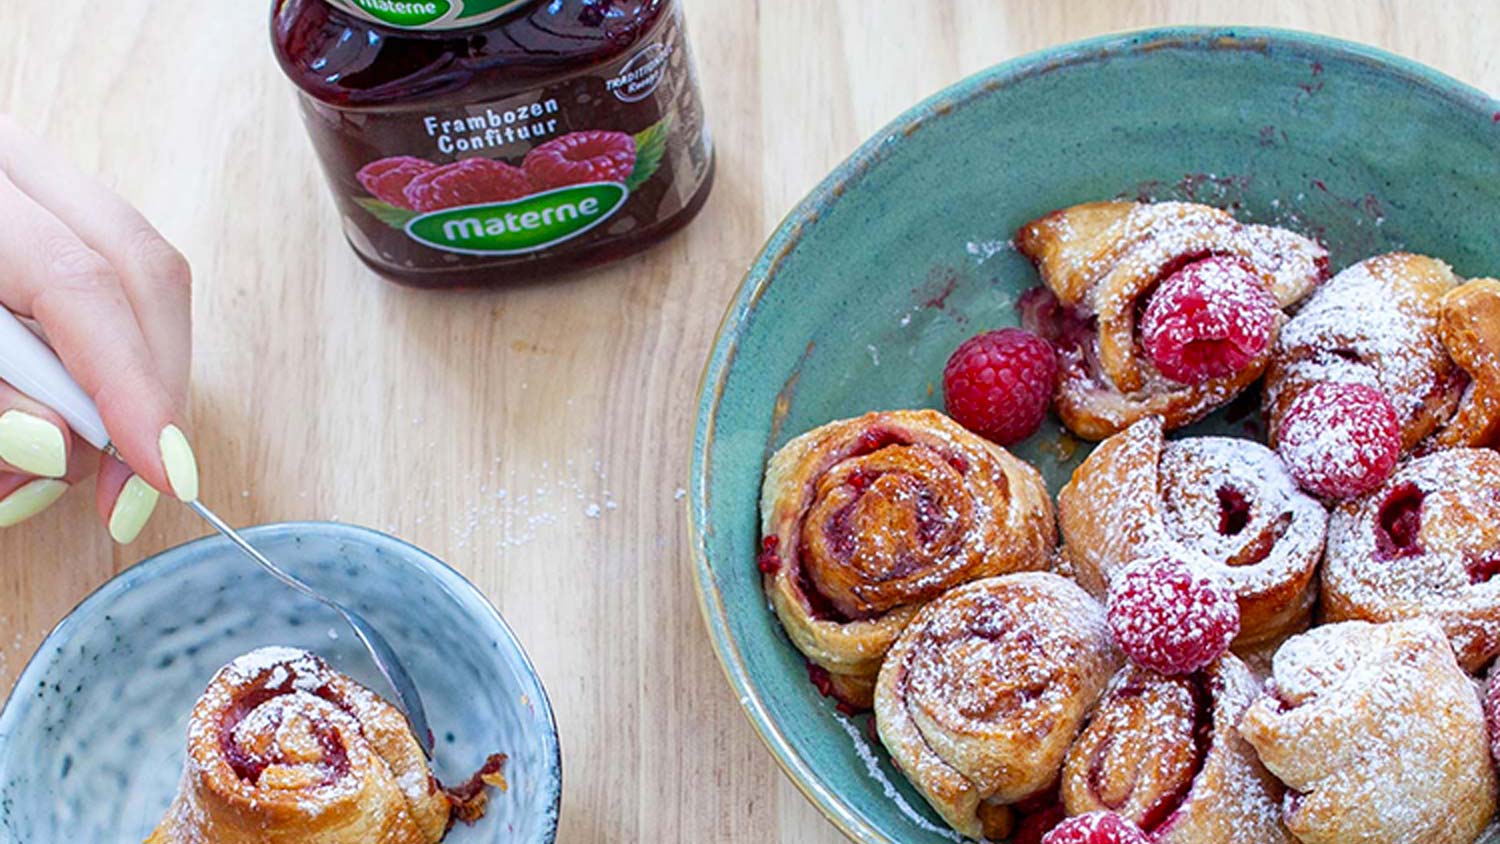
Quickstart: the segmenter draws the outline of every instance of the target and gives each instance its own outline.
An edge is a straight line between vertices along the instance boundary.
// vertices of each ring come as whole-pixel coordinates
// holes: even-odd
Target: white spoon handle
[[[0,378],[22,393],[56,411],[78,435],[95,447],[104,450],[109,444],[110,438],[93,400],[68,372],[54,351],[39,337],[7,310],[0,308]]]

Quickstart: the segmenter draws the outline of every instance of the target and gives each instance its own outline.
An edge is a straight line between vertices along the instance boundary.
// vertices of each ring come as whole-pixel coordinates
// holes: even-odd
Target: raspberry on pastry
[[[1188,674],[1199,670],[1224,654],[1240,628],[1239,613],[1234,594],[1217,578],[1197,571],[1187,564],[1169,556],[1140,560],[1126,567],[1112,583],[1108,603],[1108,620],[1117,645],[1138,665],[1168,675]]]
[[[1281,422],[1277,451],[1302,489],[1326,499],[1342,499],[1368,492],[1381,484],[1389,476],[1401,453],[1401,428],[1394,408],[1385,395],[1375,388],[1361,384],[1328,382],[1313,384],[1291,402]]]
[[[1391,403],[1400,427],[1403,451],[1410,451],[1432,436],[1431,448],[1494,445],[1500,430],[1500,282],[1484,278],[1465,283],[1443,260],[1400,252],[1371,257],[1343,270],[1311,296],[1280,331],[1266,376],[1264,402],[1271,443],[1276,446],[1284,419],[1299,396],[1316,385],[1327,382],[1364,385],[1381,391]]]
[[[1232,375],[1252,365],[1268,346],[1279,313],[1277,303],[1253,269],[1234,257],[1212,256],[1188,264],[1164,280],[1148,300],[1142,319],[1142,343],[1150,360],[1164,376],[1179,383],[1192,384]]]
[[[1230,401],[1259,378],[1270,360],[1270,347],[1285,310],[1306,296],[1326,275],[1327,253],[1318,243],[1282,228],[1238,223],[1229,213],[1201,204],[1177,202],[1146,204],[1116,201],[1087,203],[1056,211],[1022,226],[1015,237],[1018,250],[1036,264],[1047,294],[1028,294],[1021,303],[1031,328],[1056,341],[1060,369],[1054,404],[1066,427],[1084,439],[1101,440],[1144,418],[1156,414],[1170,430],[1189,424]],[[1221,307],[1231,297],[1241,313],[1230,313]]]
[[[1218,437],[1196,437],[1166,442],[1159,419],[1148,417],[1097,446],[1058,494],[1058,517],[1064,542],[1063,557],[1081,586],[1102,601],[1124,569],[1139,559],[1169,556],[1224,582],[1238,604],[1239,632],[1233,643],[1237,653],[1274,643],[1308,625],[1317,593],[1316,569],[1323,552],[1328,515],[1319,502],[1299,490],[1275,453],[1253,441]]]
[[[1305,844],[1410,844],[1472,844],[1488,824],[1496,809],[1496,777],[1486,737],[1481,703],[1472,681],[1458,665],[1441,629],[1428,619],[1379,624],[1355,621],[1325,625],[1290,639],[1274,656],[1273,675],[1264,694],[1248,708],[1238,728],[1263,762],[1289,789],[1283,804],[1283,818],[1290,832]]]
[[[1421,617],[1432,619],[1444,629],[1462,667],[1477,673],[1500,652],[1500,583],[1492,579],[1500,569],[1500,453],[1487,449],[1458,448],[1409,459],[1378,489],[1341,505],[1332,515],[1322,577],[1324,614],[1329,621],[1356,619],[1379,622]]]
[[[768,461],[761,497],[762,541],[756,563],[772,606],[793,644],[816,666],[828,672],[823,687],[841,702],[861,710],[870,706],[875,677],[887,649],[920,607],[955,586],[983,577],[1045,567],[1056,537],[1052,505],[1041,476],[1034,468],[934,410],[882,412],[830,423],[793,439]]]
[[[1057,779],[1067,748],[1122,659],[1109,638],[1103,608],[1072,582],[1052,573],[1028,572],[984,579],[955,588],[921,609],[892,646],[881,669],[875,690],[875,715],[879,736],[895,764],[950,826],[973,839],[1008,835],[1011,813],[995,811],[1044,792]]]
[[[1130,821],[1111,811],[1098,811],[1069,818],[1047,833],[1042,839],[1042,844],[1149,844],[1147,837]]]

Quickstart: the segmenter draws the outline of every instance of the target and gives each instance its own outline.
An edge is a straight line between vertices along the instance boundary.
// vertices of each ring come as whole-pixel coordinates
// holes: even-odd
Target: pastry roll
[[[1087,203],[1056,211],[1022,226],[1016,236],[1016,247],[1037,266],[1051,307],[1038,307],[1034,296],[1027,315],[1047,324],[1032,326],[1055,338],[1059,362],[1059,382],[1053,404],[1068,429],[1085,439],[1101,440],[1148,416],[1160,416],[1169,430],[1189,424],[1229,401],[1262,376],[1271,357],[1271,343],[1240,370],[1190,385],[1163,377],[1145,354],[1140,337],[1139,316],[1159,283],[1190,263],[1216,256],[1234,259],[1262,283],[1280,309],[1286,309],[1308,295],[1326,275],[1327,253],[1317,242],[1279,227],[1241,224],[1226,212],[1205,205],[1182,202],[1143,203],[1113,201]]]
[[[1325,625],[1291,639],[1276,654],[1267,691],[1248,708],[1239,728],[1264,763],[1289,789],[1283,802],[1284,823],[1303,844],[1471,844],[1489,824],[1496,808],[1496,783],[1480,700],[1474,682],[1460,669],[1440,628],[1428,619],[1375,625],[1360,621]]]
[[[1108,810],[1126,816],[1159,844],[1296,844],[1279,819],[1283,786],[1262,767],[1254,751],[1236,731],[1240,718],[1261,689],[1258,681],[1239,659],[1228,653],[1207,668],[1189,676],[1167,677],[1131,664],[1116,674],[1089,722],[1068,753],[1061,781],[1061,797],[1069,816]]]
[[[1201,437],[1166,442],[1161,420],[1149,416],[1097,446],[1058,495],[1058,510],[1065,557],[1080,584],[1101,601],[1107,596],[1111,578],[1132,562],[1145,556],[1166,555],[1217,573],[1234,592],[1240,609],[1240,631],[1233,645],[1241,652],[1282,638],[1307,626],[1317,592],[1316,567],[1323,552],[1328,516],[1321,504],[1298,489],[1275,453],[1258,443],[1240,439]]]
[[[1367,259],[1346,269],[1320,288],[1282,329],[1266,378],[1264,401],[1272,445],[1277,441],[1281,420],[1296,398],[1313,384],[1329,381],[1361,384],[1379,389],[1391,401],[1401,425],[1403,449],[1411,450],[1435,433],[1434,447],[1493,445],[1500,419],[1500,283],[1486,278],[1466,283],[1442,260],[1409,253],[1391,253]]]
[[[455,813],[455,803],[434,778],[401,713],[309,652],[274,646],[245,654],[220,670],[194,708],[189,727],[188,756],[178,794],[146,844],[432,844],[443,838]],[[470,820],[483,810],[482,790],[474,789],[457,813]],[[502,757],[493,757],[486,770],[497,776]]]
[[[874,679],[886,650],[920,607],[953,586],[978,578],[1044,567],[1057,538],[1050,498],[1038,472],[1002,448],[976,436],[935,410],[881,412],[825,425],[791,441],[769,460],[762,492],[762,553],[759,561],[766,593],[793,643],[817,669],[827,672],[831,692],[848,705],[869,707]]]
[[[1329,621],[1356,619],[1376,622],[1422,617],[1433,619],[1445,632],[1462,668],[1477,673],[1500,652],[1500,590],[1491,580],[1500,570],[1500,454],[1488,449],[1461,448],[1427,454],[1402,463],[1381,488],[1336,508],[1330,523],[1328,549],[1323,570],[1323,613]]]
[[[952,828],[973,838],[1006,836],[1010,826],[1008,806],[1047,790],[1057,778],[1068,748],[1122,658],[1110,640],[1103,608],[1072,582],[1052,573],[1030,572],[980,580],[958,587],[923,608],[892,647],[879,676],[875,696],[876,722],[880,738],[897,766]]]

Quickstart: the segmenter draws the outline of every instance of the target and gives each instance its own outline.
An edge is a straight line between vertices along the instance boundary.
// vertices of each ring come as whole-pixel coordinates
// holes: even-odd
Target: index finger
[[[169,474],[163,452],[169,430],[181,435],[174,421],[174,408],[119,279],[109,262],[89,247],[49,211],[21,191],[9,178],[0,174],[0,218],[11,222],[0,229],[0,281],[0,300],[11,309],[35,317],[69,371],[94,400],[115,445],[129,465],[156,489],[196,495],[196,466],[191,466],[191,484],[179,453],[177,471]]]

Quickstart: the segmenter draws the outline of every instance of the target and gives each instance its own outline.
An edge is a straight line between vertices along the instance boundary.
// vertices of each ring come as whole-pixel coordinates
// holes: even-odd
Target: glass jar
[[[283,69],[299,88],[303,115],[353,248],[370,267],[392,280],[422,287],[473,287],[528,281],[620,258],[655,244],[690,221],[702,206],[711,187],[714,159],[679,4],[674,0],[276,0],[271,25],[276,55]]]

